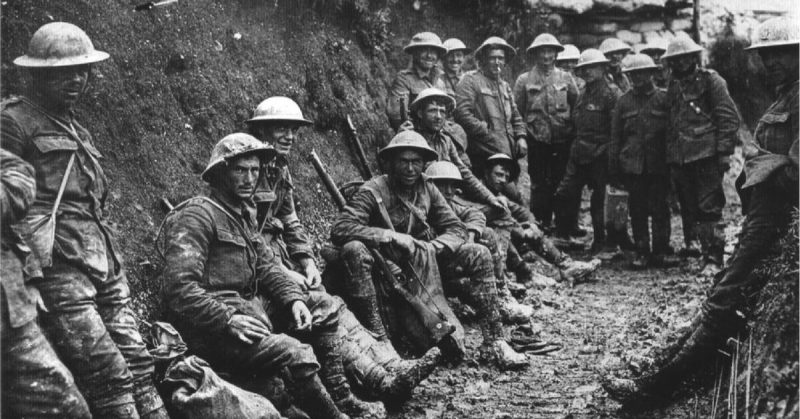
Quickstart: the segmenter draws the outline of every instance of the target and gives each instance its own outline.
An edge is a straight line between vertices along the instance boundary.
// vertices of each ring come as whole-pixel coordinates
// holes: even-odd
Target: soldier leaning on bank
[[[609,394],[622,402],[624,408],[634,410],[652,409],[658,402],[667,400],[690,375],[709,369],[718,349],[725,347],[727,340],[741,332],[751,305],[767,283],[762,277],[751,275],[752,271],[775,246],[788,229],[798,204],[798,137],[800,130],[798,67],[800,38],[800,29],[792,18],[773,18],[762,23],[756,31],[755,43],[748,49],[757,51],[767,71],[768,79],[776,88],[777,98],[760,119],[754,134],[757,152],[746,156],[744,192],[751,194],[747,207],[738,245],[726,266],[717,276],[690,334],[665,362],[653,373],[633,379],[609,379],[603,384]]]
[[[550,231],[553,220],[553,208],[555,192],[565,172],[574,131],[571,112],[579,96],[577,84],[570,73],[555,67],[556,56],[564,48],[553,35],[545,33],[537,36],[526,51],[529,57],[533,58],[534,64],[529,72],[521,74],[517,79],[513,87],[515,101],[526,124],[528,147],[528,170],[531,182],[530,199],[530,209],[546,231]]]
[[[730,155],[734,152],[740,120],[736,107],[728,91],[726,82],[715,71],[700,67],[700,55],[703,49],[688,37],[681,36],[670,42],[662,58],[670,68],[671,74],[667,95],[670,112],[666,153],[672,179],[676,187],[683,218],[685,240],[699,238],[705,262],[719,268],[723,264],[724,242],[722,216],[725,200],[722,183],[724,173],[729,169]]]
[[[73,118],[73,108],[88,86],[92,64],[107,59],[109,54],[95,50],[88,36],[77,26],[62,21],[43,25],[33,34],[27,54],[14,60],[16,65],[28,69],[32,80],[30,93],[7,103],[0,115],[2,148],[26,160],[36,169],[37,196],[27,219],[43,218],[55,212],[55,242],[49,241],[46,228],[33,233],[29,241],[43,268],[43,277],[31,281],[40,292],[48,312],[41,314],[42,326],[65,365],[70,369],[94,416],[108,418],[167,417],[166,411],[153,383],[153,361],[139,334],[135,315],[130,307],[130,292],[113,233],[104,220],[104,209],[108,192],[108,181],[100,164],[102,156],[93,144],[91,135]]]
[[[25,217],[35,198],[36,184],[33,167],[12,153],[0,149],[0,222],[2,226],[2,247],[0,275],[0,307],[2,342],[2,417],[68,418],[91,418],[89,408],[76,386],[72,374],[62,363],[45,337],[37,321],[37,306],[38,292],[25,284],[28,274],[24,265],[31,253],[20,236],[10,227]]]
[[[632,89],[620,97],[612,114],[611,133],[611,142],[609,146],[609,176],[612,184],[622,184],[629,193],[629,205],[631,222],[637,255],[633,263],[633,268],[644,268],[649,265],[658,266],[673,265],[678,262],[673,258],[670,243],[671,223],[668,203],[669,179],[665,156],[668,110],[665,91],[654,86],[654,76],[661,70],[646,54],[633,54],[623,59],[623,70],[631,81]],[[652,219],[652,246],[650,232],[649,219]]]

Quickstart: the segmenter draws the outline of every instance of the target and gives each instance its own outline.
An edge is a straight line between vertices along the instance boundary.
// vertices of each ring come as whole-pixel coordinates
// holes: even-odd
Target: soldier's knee
[[[340,254],[343,260],[355,261],[372,264],[373,259],[366,245],[360,241],[355,240],[346,243],[341,249]]]
[[[314,328],[337,328],[339,321],[339,312],[343,303],[341,299],[335,298],[326,292],[314,291],[309,291],[308,306],[312,313]]]
[[[488,268],[490,271],[493,265],[493,259],[490,250],[484,245],[473,243],[466,243],[461,246],[457,255],[457,264],[464,267],[468,271],[477,271]]]

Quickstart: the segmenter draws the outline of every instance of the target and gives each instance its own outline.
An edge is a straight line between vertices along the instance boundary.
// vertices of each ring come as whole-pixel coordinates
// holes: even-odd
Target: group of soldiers
[[[734,147],[739,116],[720,76],[700,66],[701,48],[687,37],[678,37],[665,48],[649,48],[666,66],[614,39],[580,53],[548,34],[540,34],[526,51],[534,65],[511,86],[503,78],[504,68],[517,51],[501,38],[491,36],[473,52],[479,69],[462,73],[468,48],[456,38],[443,42],[432,32],[417,33],[404,50],[412,57],[410,68],[400,71],[390,90],[386,114],[397,134],[377,154],[383,173],[338,193],[343,206],[333,223],[323,272],[295,207],[290,155],[300,130],[313,124],[292,99],[275,95],[259,103],[245,131],[227,135],[215,145],[202,176],[210,192],[174,206],[158,231],[157,249],[163,257],[161,317],[179,331],[191,352],[232,377],[278,377],[293,400],[280,411],[287,418],[384,417],[386,405],[401,404],[442,361],[456,363],[468,356],[463,327],[452,306],[454,296],[471,309],[483,337],[476,358],[504,370],[529,366],[527,352],[542,353],[559,348],[520,326],[509,335],[503,323],[529,323],[533,308],[516,300],[512,291],[532,280],[524,255],[531,251],[556,268],[560,280],[573,284],[589,279],[601,262],[573,260],[562,248],[572,249],[582,233],[577,220],[582,187],[592,188],[593,248],[598,254],[628,247],[636,250],[639,267],[672,264],[667,196],[671,177],[678,193],[688,248],[697,240],[707,262],[723,265],[719,223],[725,200],[720,182]],[[91,66],[108,58],[78,26],[58,21],[41,26],[32,37],[26,54],[13,61],[30,72],[29,92],[4,101],[0,115],[2,174],[2,413],[17,417],[168,418],[168,413],[154,380],[154,362],[139,331],[121,258],[103,212],[109,184],[90,133],[75,120],[73,110],[91,79]],[[797,199],[798,33],[790,20],[767,21],[755,45],[780,96],[760,121],[745,169],[746,219],[738,248],[716,280],[696,329],[672,362],[650,377],[609,382],[607,391],[626,400],[642,400],[684,376],[741,323],[736,314],[758,286],[749,282],[748,270],[789,223]],[[605,225],[601,208],[608,185],[629,190],[633,241],[624,227]],[[519,190],[520,159],[527,156],[532,195],[527,206]],[[401,358],[396,346],[417,359]]]

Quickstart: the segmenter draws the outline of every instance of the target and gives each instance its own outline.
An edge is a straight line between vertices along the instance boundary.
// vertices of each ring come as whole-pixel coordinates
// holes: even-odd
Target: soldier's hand
[[[406,120],[399,126],[397,132],[408,131],[410,130],[414,130],[414,125],[412,121],[410,120]]]
[[[402,233],[394,232],[392,236],[392,244],[403,250],[407,254],[412,254],[415,249],[415,239],[409,235]]]
[[[287,269],[289,268],[284,268],[284,271],[287,277],[294,282],[299,285],[301,289],[305,290],[309,289],[307,282],[307,277],[293,270]]]
[[[517,158],[521,158],[527,156],[528,150],[527,142],[526,142],[525,138],[519,137],[516,142],[517,150]]]
[[[508,208],[508,201],[506,197],[502,196],[494,196],[490,202],[491,206],[497,209],[503,210],[507,210]]]
[[[311,328],[312,316],[309,310],[305,304],[301,301],[295,301],[292,305],[291,309],[295,322],[295,326],[297,330],[310,330]]]
[[[306,276],[305,284],[309,289],[316,289],[320,287],[322,279],[321,278],[321,274],[312,258],[306,258],[301,261],[301,265],[305,268],[304,269]]]
[[[268,336],[270,332],[266,324],[260,320],[251,316],[240,314],[234,314],[228,322],[229,332],[246,344],[251,344],[255,341],[262,339]]]

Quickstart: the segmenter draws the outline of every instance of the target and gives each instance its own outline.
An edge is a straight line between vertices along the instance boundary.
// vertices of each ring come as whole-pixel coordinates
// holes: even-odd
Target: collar
[[[237,215],[241,219],[248,219],[254,212],[255,206],[251,198],[242,201],[234,200],[229,197],[218,188],[212,186],[210,197],[222,205],[227,210],[233,214]]]
[[[424,72],[419,69],[412,63],[410,70],[414,74],[419,78],[426,80],[432,83],[439,76],[438,67],[436,66],[432,67],[430,71]]]
[[[533,67],[538,73],[542,75],[547,76],[555,72],[555,66],[545,67],[539,66],[538,64]]]
[[[775,88],[775,93],[779,96],[789,93],[793,91],[797,91],[800,84],[800,80],[793,80],[795,81],[785,83],[780,85]]]

